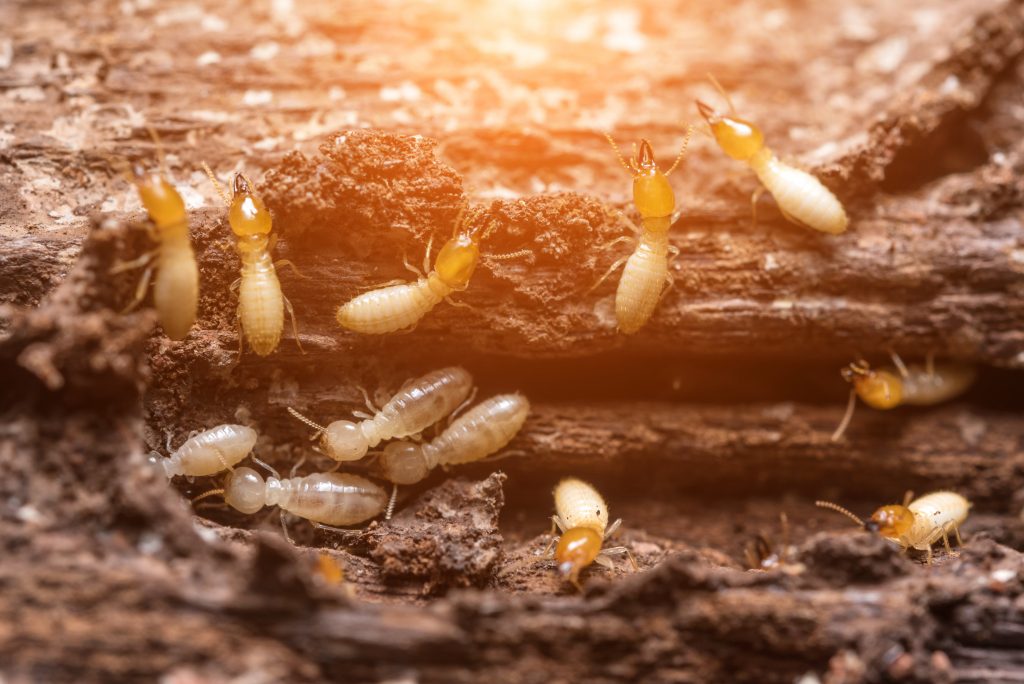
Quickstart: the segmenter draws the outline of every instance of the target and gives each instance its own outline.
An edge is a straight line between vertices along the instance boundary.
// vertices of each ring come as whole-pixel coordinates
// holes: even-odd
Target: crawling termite
[[[615,310],[619,330],[627,334],[634,334],[649,320],[666,289],[673,281],[668,269],[668,254],[677,250],[669,245],[668,236],[675,206],[675,196],[667,178],[677,167],[685,155],[692,129],[688,129],[687,134],[677,158],[667,172],[663,173],[658,168],[651,146],[646,139],[642,139],[638,152],[627,163],[610,134],[605,134],[621,164],[633,176],[633,195],[635,206],[641,217],[642,227],[638,227],[619,213],[620,220],[638,235],[635,251],[615,262],[591,289],[595,288],[621,266],[625,265],[616,293]]]
[[[282,510],[320,525],[331,526],[347,526],[364,522],[384,512],[388,502],[388,495],[379,485],[358,475],[346,473],[318,473],[300,477],[282,478],[275,475],[265,479],[258,473],[249,467],[239,467],[229,473],[223,488],[207,491],[192,501],[220,494],[229,506],[244,514],[254,514],[266,506],[277,506]]]
[[[530,408],[528,400],[520,394],[507,394],[492,397],[480,403],[455,420],[439,435],[431,441],[421,444],[405,441],[393,442],[385,447],[379,463],[382,477],[397,485],[413,484],[425,478],[431,469],[439,465],[444,466],[468,463],[480,460],[506,446],[518,432],[524,423]]]
[[[848,217],[842,205],[832,192],[813,175],[779,160],[765,144],[763,134],[756,124],[738,117],[731,100],[718,83],[712,78],[713,82],[726,99],[731,113],[724,114],[700,100],[696,101],[697,108],[707,122],[718,145],[729,157],[747,163],[758,177],[764,188],[773,195],[783,216],[792,223],[830,234],[841,234],[847,229]],[[755,209],[760,190],[754,194],[752,202]]]
[[[173,340],[184,339],[196,320],[199,291],[199,272],[190,238],[187,212],[182,197],[161,173],[148,173],[137,163],[132,165],[133,183],[152,224],[149,230],[150,236],[159,244],[156,248],[134,260],[115,265],[110,273],[114,274],[137,268],[146,267],[136,289],[134,298],[123,312],[133,310],[144,298],[155,268],[154,301],[160,323],[168,337]]]
[[[462,230],[462,215],[456,221],[453,237],[447,241],[438,254],[433,270],[429,270],[430,243],[425,256],[422,273],[405,263],[407,267],[421,275],[417,281],[385,285],[359,295],[339,307],[336,318],[339,324],[347,329],[366,334],[384,334],[412,328],[443,299],[455,304],[449,295],[466,289],[480,258],[479,244],[492,232],[496,224],[492,223],[485,229]],[[527,249],[510,254],[489,256],[496,259],[513,257],[528,253]]]
[[[383,441],[417,434],[451,414],[469,395],[472,389],[472,376],[462,367],[448,367],[427,374],[406,384],[378,411],[358,423],[345,420],[334,421],[325,427],[321,426],[289,407],[288,411],[295,417],[322,433],[321,443],[324,451],[330,458],[339,461],[359,460],[372,448]]]
[[[893,366],[874,370],[862,359],[841,370],[842,377],[852,385],[846,412],[840,424],[830,439],[834,442],[841,438],[852,419],[858,397],[870,407],[881,410],[887,410],[903,405],[931,406],[950,400],[966,392],[976,379],[976,368],[970,365],[950,362],[936,363],[930,354],[924,365],[914,364],[908,366],[893,352]]]
[[[964,546],[958,529],[966,520],[971,504],[967,499],[957,493],[946,491],[937,491],[911,501],[911,494],[906,495],[903,505],[885,505],[876,510],[866,522],[848,510],[832,502],[816,501],[817,506],[838,512],[848,517],[866,530],[878,533],[890,541],[897,544],[905,551],[911,548],[926,552],[928,564],[932,559],[932,545],[941,539],[948,553],[953,554],[949,541],[950,532],[955,536],[958,546]]]
[[[276,350],[283,330],[285,308],[291,317],[294,337],[301,350],[294,310],[289,300],[283,294],[275,267],[292,264],[286,260],[274,262],[270,253],[274,240],[271,214],[260,198],[253,193],[251,181],[241,173],[235,174],[232,186],[232,195],[229,199],[223,192],[211,169],[204,162],[203,167],[229,207],[229,223],[236,240],[236,248],[241,261],[241,276],[229,288],[233,290],[239,287],[239,300],[237,315],[240,328],[239,348],[241,353],[243,337],[248,340],[251,348],[258,356],[266,356]]]
[[[179,476],[198,477],[212,475],[231,468],[243,460],[252,450],[257,440],[257,432],[246,425],[225,424],[201,432],[190,437],[176,450],[171,451],[169,441],[167,447],[171,457],[163,458],[155,451],[150,454],[150,461],[162,469],[168,478]]]
[[[634,557],[625,546],[602,548],[603,544],[621,526],[621,518],[608,526],[609,514],[608,507],[599,492],[591,485],[575,478],[565,478],[559,482],[554,491],[556,515],[552,517],[552,533],[557,526],[561,533],[554,551],[554,555],[560,574],[578,588],[582,589],[578,579],[581,571],[594,562],[607,568],[613,568],[609,555],[625,553],[635,571],[637,567]]]

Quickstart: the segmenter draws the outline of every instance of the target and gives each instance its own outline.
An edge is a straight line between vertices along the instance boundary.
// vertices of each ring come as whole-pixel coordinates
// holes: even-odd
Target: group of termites
[[[471,400],[472,378],[461,368],[445,368],[409,382],[382,407],[358,421],[338,420],[323,427],[289,407],[291,414],[318,432],[321,452],[341,464],[363,461],[365,472],[393,484],[392,496],[367,476],[330,471],[286,479],[254,457],[271,474],[266,478],[250,467],[235,467],[254,450],[257,432],[244,425],[221,425],[191,437],[161,463],[166,476],[209,476],[228,471],[222,486],[199,497],[221,496],[230,507],[250,515],[269,505],[330,529],[358,524],[393,510],[398,486],[420,482],[432,468],[478,461],[504,448],[522,427],[530,406],[520,394],[497,395],[454,417]],[[662,173],[649,142],[643,138],[630,159],[625,159],[611,136],[605,134],[622,166],[631,174],[634,205],[642,223],[638,227],[618,211],[619,220],[637,234],[633,252],[615,263],[591,290],[624,265],[615,295],[615,314],[620,332],[633,335],[646,324],[671,283],[669,231],[675,220],[675,196],[668,178],[684,158],[693,131],[690,127],[674,164]],[[184,200],[162,173],[148,172],[135,163],[131,176],[149,220],[148,230],[157,248],[115,268],[115,272],[146,266],[128,310],[141,303],[152,280],[155,306],[163,331],[174,341],[185,338],[197,318],[199,271],[192,248]],[[237,315],[240,352],[246,339],[254,353],[264,357],[278,348],[287,308],[298,343],[294,312],[278,280],[271,253],[275,239],[271,215],[245,174],[236,173],[226,194],[207,165],[203,166],[228,206],[228,220],[240,262]],[[380,335],[411,329],[440,302],[467,288],[480,258],[480,244],[495,228],[464,225],[465,206],[430,269],[430,244],[417,281],[390,283],[369,290],[340,305],[335,316],[341,327],[358,333]],[[752,205],[764,190],[772,194],[783,216],[794,224],[835,236],[846,231],[849,219],[839,199],[813,175],[776,158],[757,125],[738,116],[728,94],[712,79],[729,105],[726,112],[698,100],[695,105],[723,153],[748,165],[761,182]],[[839,441],[851,420],[858,397],[871,408],[886,410],[902,405],[933,405],[963,394],[975,379],[974,367],[950,362],[907,365],[893,352],[893,366],[875,369],[860,359],[841,371],[852,386],[847,410],[831,440]],[[561,531],[553,554],[560,572],[577,586],[580,571],[594,562],[607,565],[609,554],[624,553],[636,564],[626,547],[603,548],[604,540],[618,528],[620,520],[608,526],[608,505],[591,485],[570,477],[556,487],[554,526]],[[926,551],[930,561],[932,543],[958,536],[970,503],[953,492],[937,492],[900,505],[881,507],[866,523],[834,503],[820,502],[905,548]],[[450,424],[427,440],[423,433],[447,418]],[[370,451],[392,439],[381,451]]]

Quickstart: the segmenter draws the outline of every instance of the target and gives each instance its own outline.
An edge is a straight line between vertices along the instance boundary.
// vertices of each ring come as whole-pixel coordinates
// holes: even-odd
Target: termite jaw
[[[566,561],[558,564],[558,569],[561,575],[566,578],[570,577],[573,573],[574,568],[574,564],[570,561]]]
[[[715,109],[702,101],[696,99],[695,103],[701,115],[711,124],[715,123],[719,118]]]
[[[880,526],[878,522],[873,520],[867,520],[864,525],[864,529],[869,532],[876,533],[880,532]]]

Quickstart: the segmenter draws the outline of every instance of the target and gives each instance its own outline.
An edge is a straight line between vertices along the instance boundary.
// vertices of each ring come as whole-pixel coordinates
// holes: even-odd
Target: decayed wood
[[[512,390],[546,362],[551,386],[592,375],[611,388],[591,397],[592,383],[533,396],[535,411],[507,460],[458,470],[470,477],[505,468],[510,494],[537,499],[522,528],[543,527],[549,481],[570,470],[617,481],[634,506],[701,490],[738,511],[747,492],[846,490],[879,502],[897,499],[904,488],[956,486],[1011,529],[1021,467],[1020,421],[1008,392],[974,395],[949,407],[882,414],[861,410],[842,444],[827,441],[843,407],[834,364],[855,354],[936,352],[1009,368],[1024,365],[1022,290],[1021,2],[826,3],[766,8],[744,3],[740,20],[720,3],[634,3],[645,44],[636,54],[603,48],[623,36],[597,34],[583,44],[548,34],[546,59],[508,69],[508,47],[480,40],[481,14],[555,27],[548,14],[453,4],[437,9],[248,6],[229,2],[185,7],[154,3],[69,5],[58,19],[50,5],[18,5],[12,47],[0,36],[0,302],[42,306],[6,316],[0,348],[0,546],[0,676],[51,681],[203,679],[494,681],[791,681],[811,670],[827,681],[1011,682],[1021,679],[1021,554],[980,537],[932,569],[913,564],[877,538],[854,532],[800,540],[787,572],[743,573],[724,555],[742,533],[729,531],[715,551],[692,551],[680,532],[671,558],[637,552],[644,573],[625,578],[589,571],[585,596],[552,587],[550,564],[536,563],[547,537],[505,544],[499,531],[502,477],[405,492],[394,523],[374,523],[353,540],[292,525],[292,534],[316,550],[297,550],[275,535],[197,523],[180,495],[210,483],[170,487],[145,465],[143,454],[172,434],[233,419],[239,407],[260,426],[273,463],[286,468],[309,444],[286,404],[332,417],[359,403],[356,383],[382,387],[442,363],[465,362],[489,389]],[[718,97],[701,79],[714,71],[782,154],[798,153],[849,203],[851,231],[836,240],[787,225],[764,199],[757,228],[748,227],[752,177],[707,144],[698,144],[675,182],[683,215],[673,228],[678,281],[647,328],[629,340],[613,332],[610,282],[591,295],[585,291],[621,251],[599,251],[623,230],[604,208],[621,204],[629,184],[597,130],[609,125],[622,140],[651,135],[662,159],[674,148],[693,96]],[[197,210],[192,213],[203,278],[201,320],[184,344],[153,336],[153,314],[116,315],[135,278],[108,275],[113,260],[144,250],[145,234],[86,220],[93,211],[137,218],[130,188],[111,170],[110,153],[152,161],[147,121],[162,134],[170,171]],[[227,288],[238,272],[220,205],[197,165],[204,158],[217,169],[271,170],[262,185],[283,234],[278,255],[295,260],[309,280],[282,273],[284,290],[296,304],[306,356],[286,337],[274,357],[236,361],[235,302]],[[343,333],[333,321],[334,307],[367,285],[402,276],[402,250],[416,263],[428,237],[446,238],[463,192],[477,185],[470,220],[500,224],[484,251],[533,250],[521,260],[485,262],[462,299],[475,309],[438,308],[410,335],[376,339]],[[667,401],[677,368],[700,366],[707,355],[738,366],[683,378],[685,403]],[[316,149],[322,133],[404,123],[441,143],[359,129]],[[800,365],[797,378],[743,370],[766,358]],[[780,388],[752,403],[729,393],[747,382]],[[320,553],[341,564],[347,583],[330,583]],[[425,594],[470,585],[484,588],[431,601]],[[793,405],[777,400],[803,384],[816,387]],[[429,37],[442,29],[452,40],[438,49]],[[632,519],[627,533],[643,539],[642,518]],[[565,4],[586,26],[595,16]],[[660,401],[629,401],[652,389]],[[664,388],[639,375],[664,375]]]

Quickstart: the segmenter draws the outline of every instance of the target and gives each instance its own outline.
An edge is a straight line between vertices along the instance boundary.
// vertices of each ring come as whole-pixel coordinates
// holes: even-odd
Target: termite
[[[948,553],[953,554],[948,535],[953,532],[959,546],[964,546],[958,529],[966,520],[971,504],[967,499],[957,493],[946,491],[937,491],[911,501],[911,493],[906,496],[902,505],[888,505],[878,508],[866,522],[845,508],[827,501],[816,501],[817,506],[838,512],[848,517],[866,530],[877,533],[899,546],[905,551],[911,548],[927,552],[927,563],[932,561],[932,545],[941,539]]]
[[[429,260],[432,241],[428,243],[422,273],[406,262],[406,267],[421,276],[417,281],[385,285],[359,295],[339,307],[337,311],[337,321],[344,328],[366,334],[384,334],[412,328],[443,299],[455,305],[466,306],[450,300],[450,295],[466,289],[480,258],[479,243],[493,232],[494,223],[485,229],[461,230],[464,208],[456,222],[452,238],[447,241],[438,254],[433,270],[429,270]],[[493,259],[509,258],[529,253],[527,249],[509,254],[488,256]]]
[[[591,289],[595,288],[621,266],[625,265],[615,296],[615,311],[619,330],[627,334],[634,334],[649,320],[666,289],[672,285],[673,279],[669,272],[669,253],[677,254],[678,250],[669,244],[668,235],[672,222],[676,199],[667,178],[678,166],[685,155],[692,131],[692,126],[687,133],[677,158],[667,172],[663,173],[659,170],[649,141],[641,139],[639,150],[627,163],[610,133],[605,135],[615,152],[621,165],[632,175],[634,204],[641,217],[642,227],[638,227],[620,213],[616,213],[620,220],[639,236],[635,248],[631,254],[615,262]]]
[[[614,568],[608,556],[614,554],[626,554],[635,571],[637,567],[634,557],[625,546],[602,548],[603,544],[620,527],[622,520],[618,519],[609,526],[609,511],[604,499],[592,485],[575,478],[565,478],[559,482],[554,491],[556,514],[552,518],[552,533],[556,527],[561,531],[554,554],[558,569],[561,575],[581,590],[579,575],[583,569],[595,562],[607,568]]]
[[[888,410],[901,405],[930,406],[950,400],[966,392],[976,379],[976,369],[971,365],[949,362],[936,364],[932,355],[927,355],[925,365],[905,365],[898,355],[892,353],[893,366],[875,370],[864,360],[856,361],[840,371],[842,376],[852,386],[846,411],[840,424],[830,439],[834,442],[840,439],[852,419],[858,395],[869,407],[881,410]]]
[[[321,444],[325,453],[336,461],[350,461],[362,459],[369,449],[383,441],[417,434],[449,415],[466,400],[472,389],[472,376],[462,367],[448,367],[427,374],[405,385],[374,415],[356,414],[366,418],[358,423],[345,420],[334,421],[325,427],[321,426],[289,407],[288,412],[322,434]]]
[[[432,441],[421,444],[405,441],[393,442],[385,447],[379,463],[382,477],[397,485],[413,484],[425,478],[431,469],[439,465],[446,466],[478,461],[506,446],[518,432],[526,420],[530,405],[527,399],[519,394],[506,394],[492,397],[475,406],[457,419]]]
[[[252,450],[257,440],[257,432],[246,425],[225,424],[204,431],[189,437],[182,445],[172,452],[168,441],[169,458],[163,458],[155,451],[150,454],[150,461],[162,468],[168,478],[179,476],[198,477],[212,475],[231,468],[243,460]]]
[[[112,274],[146,266],[132,301],[122,312],[127,313],[136,307],[144,298],[155,268],[157,272],[154,281],[154,301],[160,323],[168,337],[173,340],[180,340],[185,338],[196,319],[199,293],[199,272],[190,238],[188,219],[184,201],[179,193],[164,177],[163,173],[147,173],[139,163],[132,165],[132,180],[152,224],[149,228],[150,237],[158,243],[158,247],[134,260],[116,265],[111,270]],[[162,170],[164,166],[158,140],[151,128],[151,133],[157,141]],[[156,257],[156,264],[149,263]]]
[[[210,496],[221,495],[229,506],[245,514],[254,514],[266,506],[277,506],[282,510],[322,526],[346,526],[364,522],[382,513],[387,506],[388,496],[380,486],[358,475],[346,473],[317,473],[300,477],[281,478],[275,475],[265,479],[248,466],[235,469],[228,475],[223,488],[211,490],[195,498],[193,502]]]
[[[232,196],[228,199],[210,168],[203,162],[205,171],[229,207],[229,223],[236,240],[236,248],[241,261],[241,277],[230,286],[231,291],[239,287],[239,300],[237,314],[240,330],[239,348],[241,353],[243,337],[248,340],[251,348],[259,356],[269,355],[277,348],[283,330],[285,308],[291,317],[294,337],[301,350],[293,306],[283,294],[276,270],[276,266],[293,265],[287,260],[274,262],[270,253],[274,241],[272,217],[262,200],[253,193],[252,184],[247,177],[240,173],[235,174],[232,185]]]
[[[758,177],[764,188],[773,195],[783,216],[792,223],[830,234],[841,234],[846,230],[848,223],[847,215],[842,205],[832,192],[813,175],[779,160],[765,144],[762,131],[754,123],[738,117],[731,99],[718,82],[709,75],[713,83],[727,100],[730,113],[724,114],[700,100],[695,101],[697,108],[707,122],[718,145],[728,156],[748,164]],[[760,188],[751,199],[754,209],[762,191]]]

